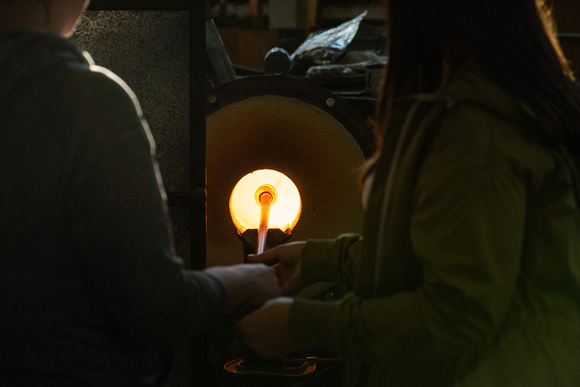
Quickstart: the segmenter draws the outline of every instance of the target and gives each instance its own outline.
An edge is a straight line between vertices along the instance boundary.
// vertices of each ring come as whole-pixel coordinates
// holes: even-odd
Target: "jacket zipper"
[[[378,296],[378,287],[382,265],[383,248],[383,236],[385,231],[387,219],[389,212],[389,205],[392,193],[395,172],[398,168],[403,149],[402,149],[408,134],[411,122],[421,101],[417,100],[413,105],[409,111],[402,128],[392,160],[389,170],[382,203],[380,220],[378,232],[378,237],[377,250],[375,260],[374,294]]]

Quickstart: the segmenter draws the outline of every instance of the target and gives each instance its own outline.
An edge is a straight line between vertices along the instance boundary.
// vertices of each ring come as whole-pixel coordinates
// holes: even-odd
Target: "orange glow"
[[[278,228],[284,231],[294,228],[299,219],[301,211],[301,201],[298,189],[290,179],[278,171],[265,169],[255,171],[243,177],[235,186],[230,197],[229,206],[232,219],[240,235],[248,229],[259,229],[261,207],[260,202],[260,194],[272,191],[273,197],[270,208],[268,229],[274,229]]]

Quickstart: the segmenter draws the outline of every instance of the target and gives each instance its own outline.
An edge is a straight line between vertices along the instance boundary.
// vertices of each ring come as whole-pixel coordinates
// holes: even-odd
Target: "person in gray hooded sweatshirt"
[[[227,312],[239,307],[256,307],[280,292],[273,269],[261,264],[209,269],[199,272],[185,270],[173,249],[163,186],[154,158],[155,146],[135,96],[123,81],[107,70],[97,66],[72,42],[67,39],[89,1],[84,0],[0,0],[0,386],[161,386],[164,372],[168,369],[170,349],[174,344],[206,329]]]

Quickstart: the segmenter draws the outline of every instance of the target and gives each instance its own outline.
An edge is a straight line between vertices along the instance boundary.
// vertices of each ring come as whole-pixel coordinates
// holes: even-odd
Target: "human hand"
[[[227,296],[226,314],[240,308],[249,308],[253,309],[259,307],[266,301],[270,299],[281,295],[281,291],[276,274],[275,269],[264,264],[259,263],[255,264],[241,264],[224,267],[211,267],[203,271],[218,280],[225,289]]]
[[[272,357],[286,354],[296,351],[291,341],[288,324],[289,311],[294,299],[286,297],[279,297],[266,302],[262,307],[237,322],[236,327],[236,332],[241,338],[245,345],[263,357]]]
[[[301,256],[306,242],[301,241],[297,242],[293,242],[277,246],[259,255],[252,255],[248,256],[249,262],[259,262],[271,265],[275,264],[274,268],[280,284],[282,295],[291,295],[295,294],[304,288],[306,284],[301,275]]]

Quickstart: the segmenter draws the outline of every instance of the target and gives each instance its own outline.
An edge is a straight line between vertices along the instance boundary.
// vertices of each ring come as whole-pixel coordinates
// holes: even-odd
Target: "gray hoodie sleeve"
[[[113,324],[130,340],[140,344],[170,344],[185,336],[197,333],[208,327],[222,313],[225,302],[224,290],[217,280],[203,273],[184,270],[180,259],[175,256],[169,228],[165,194],[154,155],[155,146],[134,94],[118,77],[104,69],[92,66],[90,71],[82,68],[72,69],[63,91],[63,100],[71,102],[64,109],[68,115],[64,124],[69,127],[67,153],[67,220],[78,246],[79,256],[88,271],[93,296],[107,311]]]

